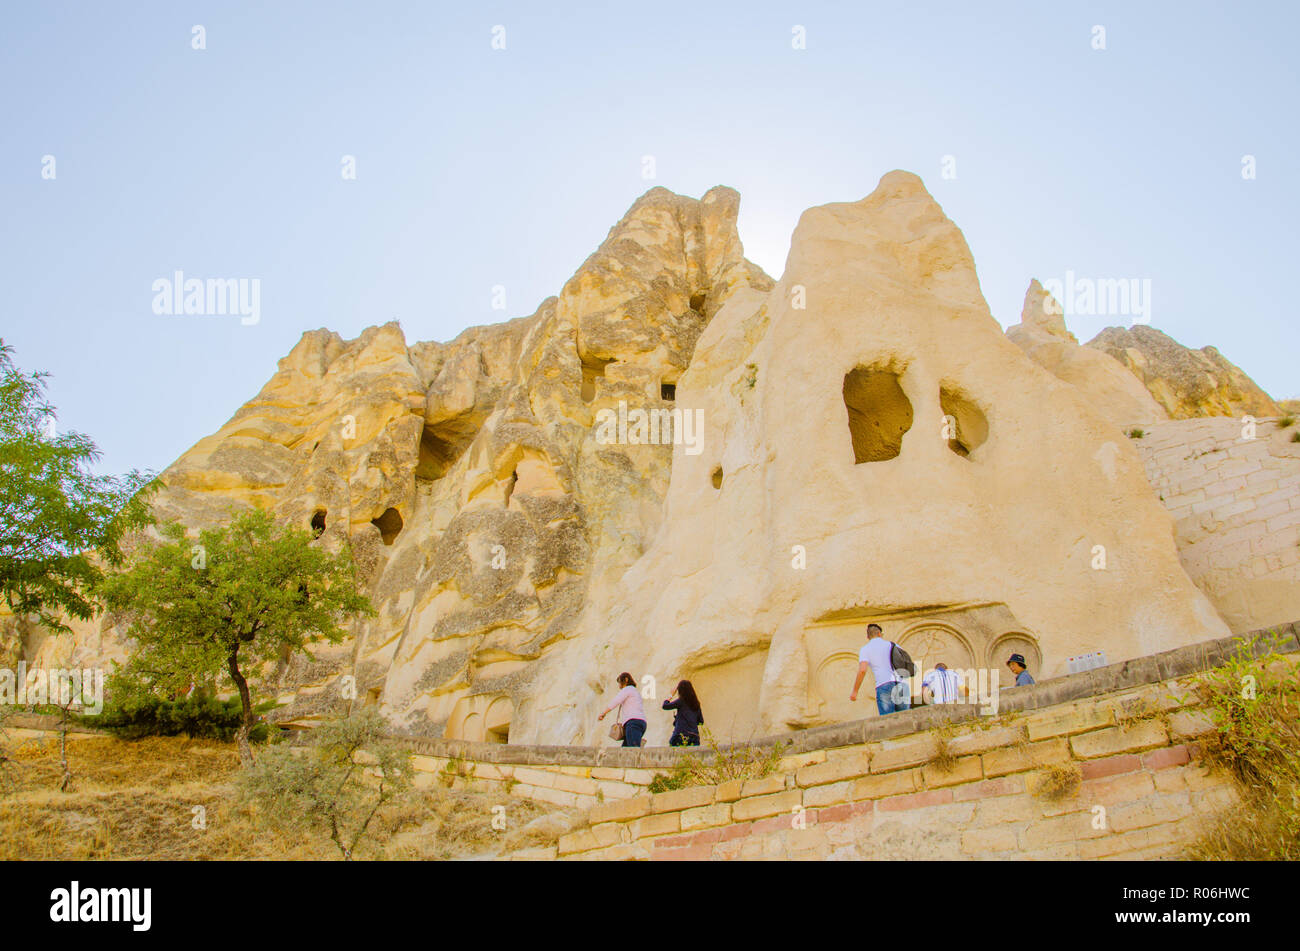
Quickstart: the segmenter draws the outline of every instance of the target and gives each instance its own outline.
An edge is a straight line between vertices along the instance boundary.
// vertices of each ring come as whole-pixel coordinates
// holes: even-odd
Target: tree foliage
[[[369,832],[380,809],[411,789],[412,772],[410,753],[385,736],[385,724],[373,706],[313,730],[311,745],[296,749],[282,743],[266,751],[254,765],[241,771],[238,782],[241,800],[255,805],[261,815],[277,828],[288,832],[318,830],[327,833],[345,860],[351,860]]]
[[[308,531],[276,526],[268,513],[254,508],[237,514],[227,525],[202,530],[192,539],[177,522],[162,526],[162,542],[139,550],[130,568],[112,575],[101,587],[106,605],[125,622],[138,647],[115,682],[132,681],[143,691],[168,698],[184,694],[193,687],[214,688],[232,684],[239,694],[245,720],[236,735],[244,762],[252,762],[247,739],[253,725],[254,707],[248,679],[270,663],[321,640],[337,643],[346,635],[340,624],[351,616],[375,613],[368,599],[359,591],[359,581],[349,551],[333,553],[315,545]]]
[[[150,476],[134,470],[122,477],[95,475],[91,469],[101,456],[92,439],[77,432],[55,433],[56,412],[45,400],[46,373],[25,374],[14,365],[11,349],[0,340],[0,595],[15,615],[36,615],[49,629],[67,630],[64,618],[90,619],[95,612],[94,590],[107,569],[120,567],[126,559],[120,545],[127,534],[153,522],[146,498],[157,485]]]

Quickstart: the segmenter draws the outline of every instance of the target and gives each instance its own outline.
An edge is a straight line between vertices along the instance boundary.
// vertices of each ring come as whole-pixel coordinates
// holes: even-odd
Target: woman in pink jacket
[[[641,696],[630,673],[624,672],[619,675],[617,683],[620,688],[610,705],[597,718],[601,720],[615,707],[619,708],[618,721],[622,723],[624,730],[622,746],[640,748],[647,726]]]

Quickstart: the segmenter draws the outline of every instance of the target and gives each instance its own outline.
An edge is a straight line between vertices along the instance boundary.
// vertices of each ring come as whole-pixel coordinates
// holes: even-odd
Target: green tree
[[[95,475],[90,469],[101,456],[92,439],[80,433],[55,433],[56,412],[45,400],[46,373],[25,374],[14,366],[11,349],[0,339],[0,595],[15,615],[36,615],[49,629],[68,630],[63,618],[90,619],[96,611],[94,590],[108,568],[119,568],[126,560],[120,546],[126,535],[153,522],[146,498],[158,485],[149,475],[133,471],[121,477]]]
[[[143,690],[162,696],[180,694],[192,686],[223,685],[227,679],[239,693],[244,720],[236,734],[242,760],[251,765],[250,732],[254,723],[254,706],[248,678],[271,662],[322,640],[337,644],[346,635],[339,624],[349,616],[375,614],[363,593],[349,551],[333,553],[312,544],[312,536],[305,530],[276,526],[268,513],[254,508],[236,515],[228,525],[202,530],[194,540],[177,522],[162,526],[163,541],[139,551],[130,568],[108,578],[102,587],[105,604],[126,621],[137,646],[118,682],[133,681]]]
[[[313,730],[309,748],[299,751],[282,744],[271,748],[252,766],[240,772],[238,785],[241,801],[253,803],[270,823],[290,833],[314,831],[326,833],[346,861],[353,858],[381,807],[406,794],[411,789],[412,771],[409,752],[386,737],[386,725],[373,706]]]

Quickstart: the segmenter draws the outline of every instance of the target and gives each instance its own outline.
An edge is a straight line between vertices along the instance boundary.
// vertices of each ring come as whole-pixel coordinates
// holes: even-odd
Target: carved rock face
[[[324,329],[306,333],[259,395],[166,470],[157,513],[195,528],[224,519],[232,506],[260,505],[318,534],[323,546],[351,545],[379,614],[356,625],[350,641],[264,672],[285,704],[275,716],[300,723],[375,702],[399,731],[480,741],[597,742],[596,714],[621,670],[654,679],[663,698],[681,676],[695,679],[713,731],[725,738],[871,714],[873,704],[845,707],[851,683],[835,686],[853,662],[867,619],[881,619],[888,636],[954,655],[949,664],[993,664],[1008,644],[1041,664],[1037,677],[1062,673],[1067,655],[1104,649],[1112,662],[1228,633],[1179,564],[1169,518],[1147,485],[1140,462],[1107,410],[1094,411],[1088,391],[1042,369],[1035,347],[1055,341],[1080,365],[1108,360],[1134,403],[1159,410],[1111,358],[1079,348],[1062,326],[1027,326],[1033,347],[1009,343],[987,310],[964,239],[914,175],[891,172],[866,199],[805,212],[779,285],[745,259],[736,228],[739,196],[721,187],[694,201],[657,188],[640,198],[560,292],[528,317],[466,331],[450,343],[407,343],[396,323],[369,329],[350,342]],[[36,651],[120,659],[126,647],[108,618]],[[667,416],[696,442],[647,441],[636,414]],[[650,702],[652,745],[667,741],[667,719]]]
[[[276,712],[281,720],[303,722],[347,709],[354,675],[358,700],[378,703],[398,728],[422,734],[505,738],[512,708],[528,701],[538,659],[575,631],[591,583],[607,584],[642,554],[660,521],[672,454],[668,445],[599,445],[593,438],[593,415],[619,406],[671,408],[672,386],[688,365],[707,320],[738,289],[771,287],[770,279],[744,258],[736,229],[739,195],[717,187],[697,201],[656,188],[638,200],[578,272],[530,317],[467,331],[450,343],[407,344],[397,323],[370,329],[351,342],[323,329],[305,334],[268,384],[218,432],[200,442],[166,471],[156,513],[196,529],[225,519],[233,507],[260,505],[315,533],[326,546],[350,545],[369,585],[380,616],[357,626],[352,641],[266,672],[290,703]],[[123,657],[119,633],[110,628],[72,638],[80,652]]]
[[[913,175],[896,171],[863,201],[812,208],[800,218],[783,278],[769,293],[738,293],[714,315],[675,391],[679,405],[704,410],[703,452],[693,456],[676,446],[662,526],[649,549],[612,588],[593,589],[575,637],[547,658],[532,701],[515,715],[520,739],[596,742],[598,728],[590,713],[620,670],[653,677],[661,697],[683,676],[699,686],[707,722],[722,735],[740,738],[873,713],[869,684],[855,707],[848,704],[851,676],[831,696],[823,680],[851,671],[868,620],[879,620],[894,640],[949,629],[968,656],[1003,680],[1001,651],[1023,647],[1043,663],[1038,678],[1064,673],[1069,655],[1103,649],[1112,661],[1226,634],[1228,630],[1180,566],[1168,516],[1151,491],[1130,441],[1089,407],[1079,391],[1043,370],[1005,337],[983,301],[966,241]],[[665,726],[652,718],[650,743],[663,742]],[[1107,555],[1104,569],[1093,568],[1098,545]]]

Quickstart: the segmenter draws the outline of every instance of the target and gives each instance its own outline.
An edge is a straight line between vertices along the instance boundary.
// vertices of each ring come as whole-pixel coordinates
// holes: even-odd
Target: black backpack
[[[914,676],[916,672],[916,667],[914,662],[908,653],[896,643],[891,642],[891,648],[890,659],[891,669],[896,672],[901,670],[906,672],[909,676]]]

